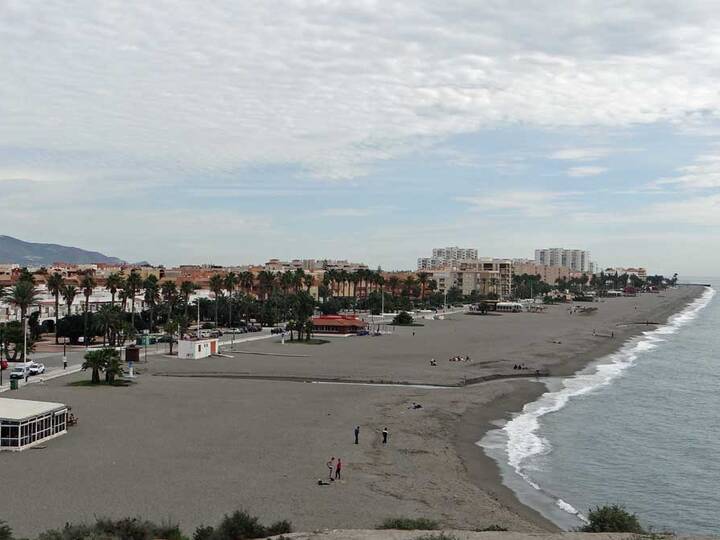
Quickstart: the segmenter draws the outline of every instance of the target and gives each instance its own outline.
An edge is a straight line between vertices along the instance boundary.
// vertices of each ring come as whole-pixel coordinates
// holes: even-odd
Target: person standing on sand
[[[382,442],[383,444],[387,444],[388,438],[388,430],[386,426],[382,431]]]
[[[340,458],[338,458],[335,470],[335,479],[337,480],[341,479],[341,475],[342,463]]]
[[[326,466],[328,467],[329,473],[329,480],[333,481],[333,473],[335,466],[335,458],[331,457],[330,461],[327,462]]]
[[[354,444],[359,444],[359,440],[360,426],[356,426],[354,429]]]

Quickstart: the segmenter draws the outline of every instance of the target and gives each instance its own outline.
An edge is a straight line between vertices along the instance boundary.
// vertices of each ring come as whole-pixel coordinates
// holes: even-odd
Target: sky
[[[532,258],[535,247],[586,248],[601,266],[646,266],[651,272],[717,276],[720,265],[720,30],[716,3],[708,1],[484,1],[480,0],[350,1],[277,0],[272,2],[216,1],[0,0],[0,234],[97,250],[130,261],[147,260],[156,264],[202,263],[231,264],[261,263],[270,258],[344,258],[388,269],[409,269],[436,246],[476,247],[482,256]]]

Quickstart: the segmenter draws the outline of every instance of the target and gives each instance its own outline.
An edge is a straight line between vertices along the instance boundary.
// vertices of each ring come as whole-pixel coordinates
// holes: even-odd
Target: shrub
[[[42,533],[38,536],[38,540],[76,540],[100,538],[122,540],[151,540],[157,538],[162,538],[166,540],[183,540],[183,537],[177,525],[169,524],[158,525],[152,522],[135,518],[126,518],[115,520],[99,517],[94,525],[78,524],[66,524],[63,529],[49,530]]]
[[[405,311],[401,311],[401,312],[397,314],[394,318],[392,322],[393,325],[410,325],[414,322],[413,318],[410,314]]]
[[[617,532],[643,534],[645,532],[638,521],[637,516],[626,511],[625,508],[619,505],[607,505],[589,510],[588,518],[589,523],[580,529],[583,532]]]
[[[437,534],[430,534],[419,536],[414,540],[460,540],[456,536],[448,534],[442,532]]]
[[[439,524],[437,521],[425,518],[413,518],[397,517],[395,518],[387,518],[376,528],[381,529],[417,530],[434,530],[439,529]]]
[[[12,529],[8,526],[6,522],[0,519],[0,540],[12,540],[13,536]]]
[[[260,538],[287,533],[291,533],[291,523],[285,520],[276,522],[268,527],[266,527],[259,523],[259,519],[255,516],[250,516],[246,511],[237,511],[230,515],[225,515],[218,526],[204,539],[209,540],[240,540]]]
[[[211,526],[202,526],[202,525],[196,529],[193,535],[193,540],[210,540],[214,532],[214,528]]]
[[[507,531],[509,530],[505,527],[495,524],[480,528],[474,529],[475,532],[491,532],[496,531],[498,532]]]

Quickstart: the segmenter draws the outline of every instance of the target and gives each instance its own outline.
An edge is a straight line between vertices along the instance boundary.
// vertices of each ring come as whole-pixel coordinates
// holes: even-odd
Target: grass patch
[[[389,326],[410,327],[422,327],[425,325],[422,323],[413,322],[413,323],[406,324],[388,323]]]
[[[94,383],[89,380],[82,380],[80,381],[75,381],[67,383],[67,386],[80,387],[99,387],[103,386],[120,387],[124,387],[129,386],[133,383],[131,381],[121,380],[116,380],[111,384],[103,380],[99,383]]]
[[[328,340],[317,338],[312,338],[309,340],[286,340],[285,344],[286,343],[296,344],[313,345],[322,345],[331,342]]]
[[[395,518],[386,518],[381,524],[377,526],[377,529],[387,529],[410,530],[435,530],[439,529],[439,524],[437,521],[425,518],[393,517]]]

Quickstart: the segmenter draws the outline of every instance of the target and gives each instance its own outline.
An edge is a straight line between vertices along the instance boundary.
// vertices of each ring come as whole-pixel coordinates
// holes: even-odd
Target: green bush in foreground
[[[61,529],[51,529],[39,534],[36,540],[152,540],[156,539],[171,540],[187,540],[176,524],[165,523],[160,525],[138,518],[126,518],[115,520],[107,518],[98,518],[94,524],[67,524]],[[230,515],[225,515],[217,527],[201,526],[196,529],[192,537],[193,540],[247,540],[291,533],[291,523],[286,520],[279,521],[267,526],[262,525],[257,518],[244,511],[237,511]],[[4,521],[0,520],[0,540],[14,540],[11,528]]]
[[[638,521],[637,516],[626,511],[625,508],[619,505],[607,505],[589,510],[588,519],[589,523],[580,529],[581,532],[614,532],[642,534],[645,532]]]
[[[0,520],[0,540],[11,540],[13,539],[12,530],[3,520]]]
[[[285,520],[276,522],[267,527],[259,523],[258,517],[250,516],[246,511],[237,511],[230,515],[225,515],[219,525],[213,529],[209,527],[202,527],[201,538],[205,540],[239,540],[260,538],[288,533],[291,533],[291,525],[289,521]]]
[[[396,518],[387,518],[376,528],[381,529],[417,530],[435,530],[439,529],[439,524],[437,521],[425,518],[410,518],[398,517]]]

